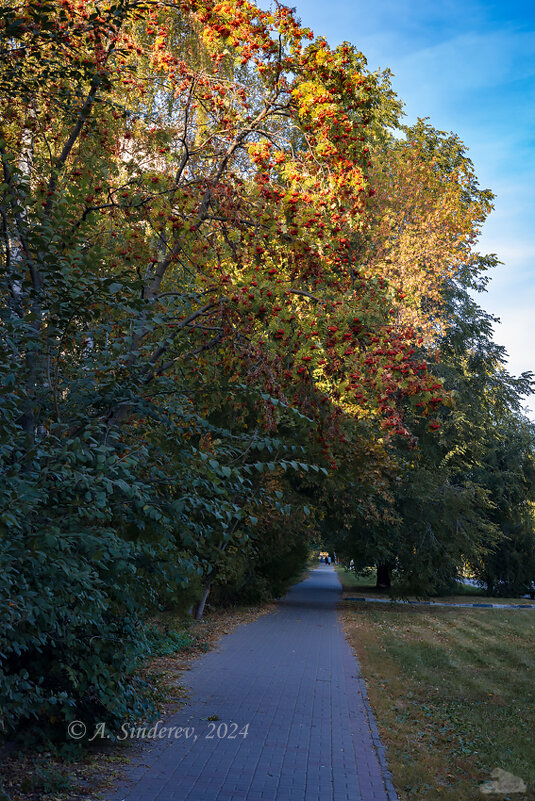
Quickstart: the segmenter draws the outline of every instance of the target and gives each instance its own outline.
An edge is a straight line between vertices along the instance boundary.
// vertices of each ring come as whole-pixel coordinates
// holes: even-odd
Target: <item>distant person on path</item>
[[[330,566],[331,562],[331,558],[329,555],[327,558],[327,562]]]

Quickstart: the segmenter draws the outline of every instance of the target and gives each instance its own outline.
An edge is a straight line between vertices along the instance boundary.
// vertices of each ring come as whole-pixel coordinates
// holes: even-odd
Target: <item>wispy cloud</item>
[[[416,83],[419,91],[425,94],[427,99],[437,92],[438,87],[447,84],[449,105],[457,105],[467,94],[491,88],[493,92],[503,85],[528,79],[535,76],[535,63],[533,56],[535,49],[535,33],[511,30],[501,30],[482,34],[470,33],[456,36],[433,46],[411,51],[403,57],[394,59],[394,67],[400,75],[407,76],[409,81],[418,75],[419,79]]]
[[[533,307],[516,307],[509,309],[501,309],[501,323],[496,327],[495,339],[506,348],[509,356],[507,366],[510,374],[517,375],[527,371],[535,373],[535,318],[533,312]],[[535,420],[535,393],[526,399],[525,403],[530,409],[530,417]]]

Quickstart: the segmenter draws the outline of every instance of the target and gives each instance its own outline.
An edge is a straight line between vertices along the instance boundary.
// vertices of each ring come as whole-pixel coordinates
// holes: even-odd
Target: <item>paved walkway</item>
[[[451,603],[445,602],[423,601],[371,597],[345,597],[344,601],[391,604],[405,604],[431,606],[437,606],[450,608],[489,608],[513,610],[514,609],[535,610],[535,604],[517,603],[504,604],[494,603]]]
[[[341,589],[333,568],[322,564],[307,580],[295,586],[279,605],[279,611],[264,616],[224,637],[218,649],[197,660],[185,679],[192,693],[190,702],[160,729],[164,738],[153,742],[127,771],[126,780],[108,799],[132,801],[396,801],[397,797],[389,777],[384,756],[356,660],[346,642],[337,619],[335,606]],[[188,738],[177,728],[169,736],[170,726],[188,728]]]

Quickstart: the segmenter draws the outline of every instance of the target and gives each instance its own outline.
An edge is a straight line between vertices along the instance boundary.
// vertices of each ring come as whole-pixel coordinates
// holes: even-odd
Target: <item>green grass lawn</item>
[[[456,609],[345,603],[343,613],[346,632],[359,658],[383,741],[388,750],[388,760],[401,801],[481,801],[485,798],[530,801],[535,800],[535,612],[519,610]],[[526,793],[482,795],[479,784],[490,779],[494,768],[500,768],[521,778],[527,785]]]
[[[376,575],[375,568],[365,574],[348,571],[339,564],[336,568],[338,577],[345,591],[356,587],[372,589],[375,591]]]
[[[365,574],[358,574],[352,571],[347,571],[343,566],[336,566],[337,574],[346,595],[357,592],[360,597],[367,595],[374,597],[390,598],[389,591],[375,588],[376,576],[375,569]],[[475,603],[524,604],[529,605],[535,602],[527,598],[519,597],[512,598],[490,597],[481,588],[459,584],[454,595],[431,597],[430,601],[445,603]],[[412,600],[417,600],[414,596],[408,596]]]

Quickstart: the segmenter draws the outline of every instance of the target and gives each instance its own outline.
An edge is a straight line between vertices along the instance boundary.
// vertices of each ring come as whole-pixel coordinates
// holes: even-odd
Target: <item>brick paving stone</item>
[[[240,627],[223,638],[218,648],[195,662],[185,681],[191,693],[189,703],[164,724],[168,728],[172,726],[194,729],[194,737],[166,738],[151,742],[138,764],[127,768],[122,783],[106,796],[108,801],[397,801],[359,667],[344,637],[335,611],[341,588],[333,567],[322,565],[307,579],[294,587],[278,605],[279,610]],[[248,724],[246,736],[239,732]]]

